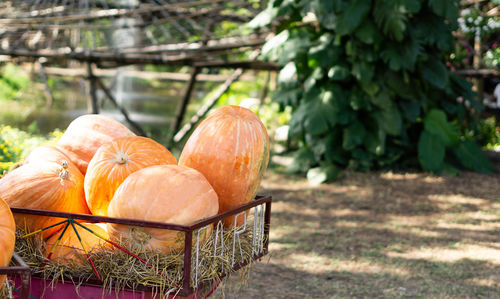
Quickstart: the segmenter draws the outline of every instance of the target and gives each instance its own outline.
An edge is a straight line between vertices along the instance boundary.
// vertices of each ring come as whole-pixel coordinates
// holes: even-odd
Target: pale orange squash
[[[70,159],[63,151],[63,150],[58,148],[54,146],[47,145],[45,146],[37,146],[34,150],[30,152],[23,162],[23,164],[40,161],[41,160],[56,162],[58,163],[64,160],[70,161]]]
[[[63,160],[59,162],[44,160],[39,160],[27,163],[7,173],[0,181],[0,198],[2,198],[12,207],[30,208],[75,213],[79,213],[90,214],[85,200],[83,186],[84,178],[76,166],[70,161]],[[50,217],[20,214],[15,213],[14,217],[18,228],[28,231],[35,231],[51,225],[63,219]],[[45,230],[42,234],[44,238],[48,237],[60,227]]]
[[[225,212],[253,200],[259,187],[261,179],[269,161],[269,138],[265,127],[257,115],[248,109],[236,106],[225,106],[218,109],[199,124],[186,143],[179,158],[179,164],[196,169],[204,175],[215,190],[219,199],[219,213]],[[234,225],[234,217],[224,219],[224,225]],[[243,218],[239,216],[237,225],[243,224]]]
[[[189,225],[199,220],[216,215],[218,208],[218,201],[216,193],[202,174],[194,169],[176,165],[161,165],[144,168],[129,175],[117,190],[108,208],[108,217],[126,218],[184,225]],[[184,241],[184,233],[176,231],[153,228],[130,226],[108,223],[107,228],[109,234],[112,239],[126,241],[133,247],[137,246],[169,253],[177,252],[183,249]],[[204,229],[200,242],[203,242],[211,230]]]
[[[71,225],[70,225],[64,233],[56,247],[54,249],[54,246],[60,236],[60,232],[55,234],[45,242],[45,255],[47,258],[50,252],[53,248],[51,259],[59,263],[72,263],[81,264],[87,262],[87,258],[77,235]],[[77,225],[75,225],[82,242],[84,245],[87,252],[91,253],[92,251],[101,249],[109,246],[107,242],[81,227]],[[108,240],[109,237],[106,230],[95,224],[84,223],[83,225]]]
[[[107,210],[109,203],[118,187],[126,178],[130,174],[140,169],[150,166],[164,164],[177,164],[177,160],[164,146],[149,138],[137,136],[133,136],[114,139],[114,140],[101,146],[96,153],[90,162],[85,177],[84,186],[87,203],[92,214],[96,215],[107,216]]]
[[[10,208],[6,202],[0,198],[0,267],[5,267],[9,265],[14,250],[15,240],[16,240],[15,233],[15,224],[13,216],[11,212]],[[2,289],[5,281],[5,275],[0,275],[0,290]]]
[[[88,164],[100,146],[115,139],[120,137],[135,136],[127,127],[112,118],[103,115],[91,114],[87,114],[79,117],[72,121],[57,143],[57,147],[61,148],[77,166],[84,176],[85,176]]]

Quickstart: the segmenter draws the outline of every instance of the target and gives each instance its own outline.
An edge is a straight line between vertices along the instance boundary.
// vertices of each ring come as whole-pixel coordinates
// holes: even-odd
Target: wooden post
[[[43,67],[44,61],[45,60],[41,58],[37,60],[40,67],[40,76],[45,88],[44,89],[45,96],[47,101],[46,104],[46,108],[50,108],[52,106],[53,102],[53,97],[50,88],[48,84],[48,81],[44,66]]]
[[[481,67],[482,61],[482,48],[481,29],[479,26],[476,30],[474,38],[474,48],[473,65],[473,69],[478,71]],[[483,102],[484,83],[484,79],[481,77],[475,77],[472,79],[473,85],[473,89],[477,92],[478,96],[478,101]],[[474,6],[479,9],[479,4],[477,1]]]
[[[99,112],[99,108],[97,96],[96,90],[97,92],[96,79],[97,77],[93,74],[92,67],[92,63],[88,61],[87,66],[87,72],[89,84],[89,96],[88,109],[89,113],[98,114]]]
[[[96,82],[99,86],[104,92],[107,97],[117,109],[119,109],[122,114],[127,122],[132,126],[132,128],[135,132],[137,134],[141,136],[146,136],[145,132],[144,131],[137,123],[130,119],[130,118],[126,110],[120,105],[119,105],[109,89],[106,87],[100,79],[96,77]]]
[[[271,72],[269,71],[268,70],[265,82],[260,94],[259,101],[259,105],[261,108],[264,104],[268,93],[271,77]]]
[[[226,81],[223,85],[219,87],[219,88],[211,98],[207,100],[206,104],[202,106],[198,112],[191,118],[190,122],[184,125],[181,130],[174,135],[173,141],[177,143],[186,137],[187,135],[200,119],[204,117],[208,112],[217,102],[224,93],[230,88],[231,84],[238,80],[238,78],[243,74],[243,69],[236,69],[233,73]]]
[[[173,136],[179,129],[182,123],[185,113],[187,107],[190,101],[198,73],[200,72],[201,68],[197,67],[192,67],[190,74],[190,78],[188,82],[185,90],[183,99],[182,99],[177,108],[176,115],[174,122],[172,126],[172,130],[169,135],[169,137],[166,142],[166,147],[169,147],[172,141]]]

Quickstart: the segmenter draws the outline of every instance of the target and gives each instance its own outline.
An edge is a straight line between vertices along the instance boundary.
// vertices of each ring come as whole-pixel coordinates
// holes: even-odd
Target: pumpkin
[[[119,122],[107,116],[94,114],[87,114],[79,117],[72,121],[64,133],[58,141],[56,146],[62,149],[77,166],[83,175],[85,176],[88,164],[100,146],[116,138],[136,135]]]
[[[190,167],[200,171],[214,188],[219,198],[219,213],[225,212],[253,200],[259,187],[261,179],[269,161],[269,138],[265,127],[257,115],[248,109],[236,106],[225,106],[218,109],[199,124],[187,141],[181,153],[179,160],[179,165]],[[234,225],[234,217],[229,217],[222,220],[225,225]],[[239,216],[237,222],[238,227],[243,223],[243,217]]]
[[[92,214],[96,215],[107,216],[107,208],[116,190],[128,175],[140,169],[150,166],[164,164],[177,164],[177,160],[164,146],[149,138],[137,136],[125,137],[115,139],[111,142],[105,144],[100,147],[90,162],[85,176],[84,187],[87,203]]]
[[[14,250],[15,240],[16,240],[15,233],[15,224],[13,216],[9,206],[5,201],[0,198],[0,267],[5,267],[9,265]],[[2,275],[0,278],[0,291],[3,287],[6,276]]]
[[[61,239],[55,248],[50,258],[55,261],[61,263],[72,263],[81,264],[87,261],[85,252],[72,226],[70,225],[61,238]],[[103,248],[107,246],[107,242],[81,227],[77,225],[75,225],[82,242],[89,253],[94,250]],[[61,233],[56,233],[45,242],[45,248],[44,255],[47,257],[59,238]],[[83,225],[108,240],[108,234],[104,229],[97,225],[84,223]]]
[[[69,157],[60,149],[54,146],[47,145],[45,146],[39,146],[32,150],[29,154],[25,159],[22,164],[43,160],[55,162],[60,162],[64,160],[70,161]]]
[[[218,208],[218,201],[216,193],[202,174],[193,169],[176,165],[158,165],[144,168],[129,175],[118,188],[108,208],[108,216],[176,224],[181,225],[189,225],[199,220],[216,215]],[[125,241],[129,246],[149,249],[169,253],[179,252],[183,249],[184,241],[184,232],[153,228],[128,226],[119,224],[107,223],[107,229],[111,239]],[[205,241],[211,230],[204,229],[199,242]],[[196,242],[196,232],[193,241]]]
[[[21,166],[7,173],[0,181],[0,198],[2,198],[12,207],[30,208],[75,213],[90,214],[85,200],[83,187],[84,177],[75,165],[70,161],[64,160],[57,162],[48,160],[42,160],[32,161]],[[18,228],[29,232],[38,230],[56,223],[62,220],[61,218],[31,215],[17,214],[17,212],[14,216]],[[47,238],[60,227],[55,227],[42,232],[42,237]]]

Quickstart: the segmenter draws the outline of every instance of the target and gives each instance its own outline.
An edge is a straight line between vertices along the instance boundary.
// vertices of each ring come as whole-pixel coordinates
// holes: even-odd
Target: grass
[[[253,267],[248,286],[224,292],[226,298],[462,298],[498,298],[500,292],[500,174],[487,175],[465,172],[457,177],[441,177],[420,173],[396,173],[390,172],[346,173],[335,183],[314,187],[309,186],[306,180],[296,177],[291,178],[274,169],[266,174],[260,193],[273,195],[270,246],[270,254]]]

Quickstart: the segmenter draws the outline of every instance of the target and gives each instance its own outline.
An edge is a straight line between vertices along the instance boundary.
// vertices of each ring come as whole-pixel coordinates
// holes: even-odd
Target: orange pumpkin
[[[40,146],[35,148],[25,159],[23,164],[34,162],[42,160],[56,162],[58,163],[64,160],[70,161],[70,158],[60,149],[54,146],[46,145],[48,146]]]
[[[88,164],[100,146],[105,143],[109,142],[116,138],[136,135],[119,122],[107,116],[94,114],[87,114],[79,117],[72,121],[65,132],[61,137],[57,143],[57,147],[61,148],[77,166],[81,172],[85,175]]]
[[[162,145],[149,138],[137,136],[113,139],[113,141],[105,144],[100,147],[90,162],[85,176],[84,187],[87,203],[92,214],[96,215],[107,216],[107,210],[109,203],[118,187],[126,178],[130,174],[140,169],[150,166],[164,164],[177,164],[175,157]]]
[[[14,250],[15,240],[16,240],[15,233],[15,224],[13,216],[11,212],[10,208],[6,202],[0,198],[0,267],[4,267],[9,265]],[[5,274],[0,277],[0,291],[3,287],[5,279]]]
[[[75,213],[79,213],[90,214],[85,199],[83,186],[84,178],[76,166],[70,161],[63,160],[59,162],[44,160],[39,160],[27,163],[7,173],[0,181],[0,198],[2,198],[12,207],[17,207],[39,209]],[[17,214],[14,215],[16,221],[17,227],[23,230],[32,231],[38,230],[56,223],[63,219],[57,218],[31,215]],[[60,227],[56,227],[42,232],[42,237],[47,238]]]
[[[199,220],[216,215],[218,208],[218,201],[216,193],[202,174],[193,169],[176,165],[159,165],[145,168],[135,172],[127,177],[117,190],[108,208],[108,217],[126,218],[184,225],[189,225]],[[129,226],[109,223],[107,225],[109,236],[115,240],[123,240],[133,247],[142,247],[161,251],[167,253],[174,253],[183,249],[184,241],[184,233],[176,231],[153,228]],[[209,235],[209,230],[203,230],[202,241]]]
[[[215,190],[219,199],[219,213],[225,212],[253,200],[259,187],[263,173],[269,162],[269,138],[265,127],[257,115],[246,108],[235,106],[226,106],[218,109],[211,115],[199,124],[186,143],[179,158],[179,164],[196,169],[204,175]],[[223,221],[226,226],[234,224],[234,217],[228,217]],[[241,225],[244,219],[240,216],[237,225]]]
[[[53,260],[60,263],[72,263],[81,264],[87,261],[85,252],[72,226],[70,225],[61,238],[58,245],[57,245],[52,253],[51,258]],[[103,248],[107,246],[107,242],[96,236],[78,225],[75,225],[82,242],[89,253],[94,250]],[[60,233],[56,233],[45,242],[45,256],[47,257],[60,236]],[[106,239],[109,237],[106,231],[98,225],[84,223],[83,225]]]

